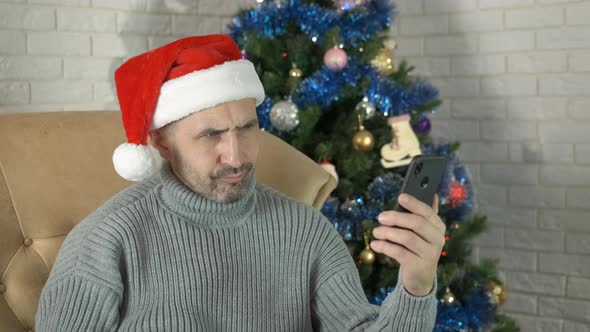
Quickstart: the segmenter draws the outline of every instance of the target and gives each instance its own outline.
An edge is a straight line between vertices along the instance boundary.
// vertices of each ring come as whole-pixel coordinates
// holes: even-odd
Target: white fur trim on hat
[[[118,146],[115,150],[113,156],[113,161],[114,167],[118,174],[124,178],[131,181],[141,181],[148,178],[160,170],[163,161],[157,150],[151,146],[147,145],[141,145],[129,143],[125,143]]]
[[[166,82],[162,85],[156,108],[153,117],[151,129],[157,129],[191,114],[217,105],[226,102],[247,98],[255,98],[257,106],[263,102],[265,95],[263,86],[255,70],[254,66],[250,61],[242,59],[228,62],[205,69],[196,71]]]

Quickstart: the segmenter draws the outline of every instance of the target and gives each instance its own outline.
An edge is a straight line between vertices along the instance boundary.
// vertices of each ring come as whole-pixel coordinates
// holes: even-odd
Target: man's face
[[[250,182],[254,180],[254,168],[259,149],[259,137],[260,131],[257,120],[255,99],[250,98],[221,104],[211,108],[194,113],[163,128],[152,132],[152,141],[164,159],[170,160],[173,172],[190,189],[208,199],[219,202],[232,202],[239,199]]]

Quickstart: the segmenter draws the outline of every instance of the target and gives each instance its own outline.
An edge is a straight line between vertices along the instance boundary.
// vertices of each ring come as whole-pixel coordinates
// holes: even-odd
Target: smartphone
[[[414,197],[432,207],[433,200],[436,193],[441,182],[446,166],[448,160],[446,156],[432,155],[418,155],[413,157],[408,169],[399,194],[405,193]],[[397,202],[394,210],[402,212],[410,212]]]

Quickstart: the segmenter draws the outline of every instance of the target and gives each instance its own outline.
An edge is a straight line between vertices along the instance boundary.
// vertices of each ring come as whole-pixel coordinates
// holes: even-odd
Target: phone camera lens
[[[417,175],[421,172],[423,165],[422,161],[421,163],[420,161],[416,166],[414,173],[416,175]]]
[[[423,178],[420,185],[421,185],[422,188],[426,188],[428,186],[429,182],[429,178],[427,176]]]

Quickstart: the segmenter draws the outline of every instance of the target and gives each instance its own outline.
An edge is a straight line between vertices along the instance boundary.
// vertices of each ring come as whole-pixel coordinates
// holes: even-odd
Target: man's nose
[[[231,131],[226,132],[223,138],[222,143],[222,147],[220,155],[220,160],[221,164],[228,165],[234,168],[238,168],[242,166],[242,162],[240,154],[240,143],[237,135],[234,130],[229,130]]]

